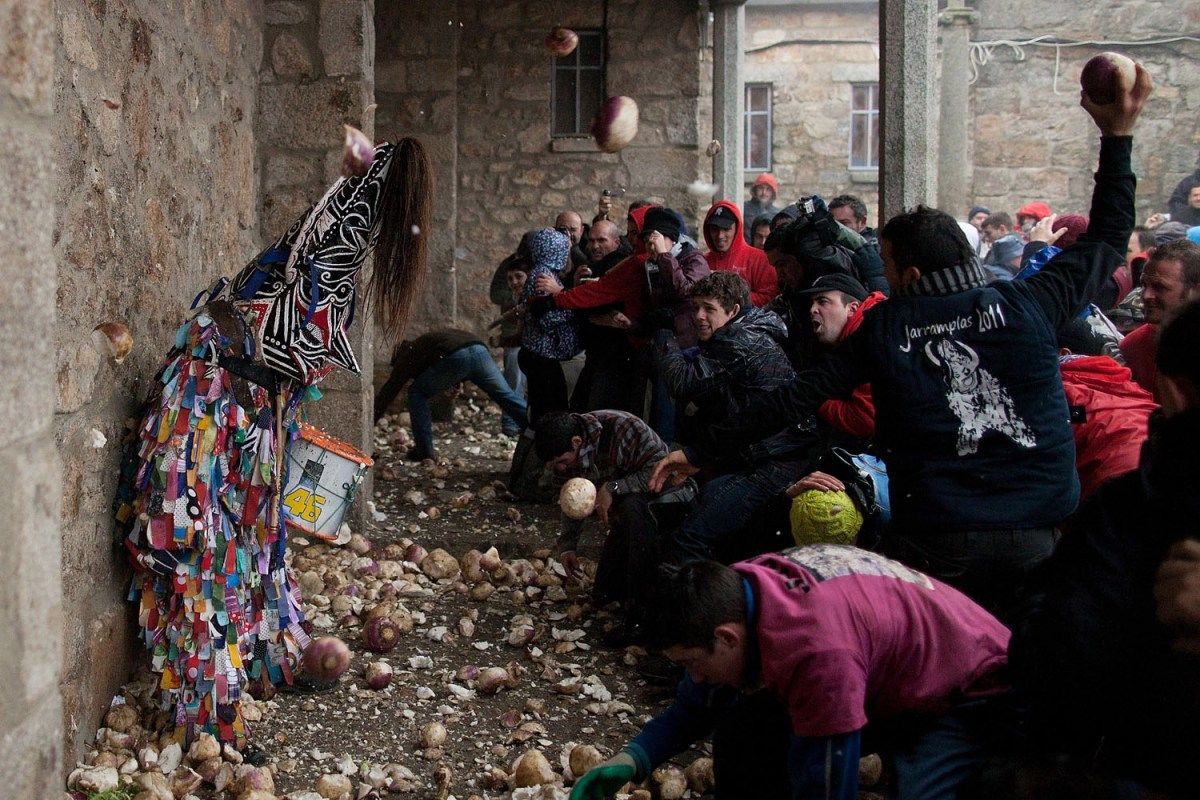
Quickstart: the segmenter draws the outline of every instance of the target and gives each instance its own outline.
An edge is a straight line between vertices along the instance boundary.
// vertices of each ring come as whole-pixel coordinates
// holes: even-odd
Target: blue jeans
[[[989,756],[1011,753],[1017,734],[1009,697],[998,696],[989,698],[962,702],[943,716],[904,735],[896,735],[881,742],[881,755],[894,766],[895,781],[887,796],[891,800],[955,800],[961,785]]]
[[[672,537],[668,546],[667,559],[675,564],[689,560],[719,558],[722,550],[728,550],[735,544],[734,540],[743,530],[750,517],[802,476],[801,467],[803,462],[791,460],[774,460],[764,462],[742,472],[720,476],[711,480],[702,487],[699,503],[688,515]]]
[[[888,800],[954,800],[964,782],[990,757],[1011,753],[1016,734],[1008,698],[1002,696],[963,702],[940,717],[887,720],[859,731],[828,737],[804,738],[793,735],[787,709],[771,691],[740,695],[731,707],[722,709],[712,741],[717,798],[765,797],[804,800],[853,800],[859,796],[858,764],[862,750],[878,752],[895,773],[887,794]]]
[[[523,399],[511,390],[484,345],[473,344],[449,354],[420,374],[413,382],[409,390],[408,404],[416,447],[425,454],[433,452],[432,415],[428,403],[429,398],[464,381],[470,381],[480,388],[507,413],[521,420],[526,416],[526,405]]]
[[[519,347],[505,347],[503,351],[503,375],[508,385],[516,395],[523,398],[526,390],[526,379],[518,364]],[[505,411],[502,416],[501,429],[504,434],[517,435],[525,425],[525,416],[514,417]]]

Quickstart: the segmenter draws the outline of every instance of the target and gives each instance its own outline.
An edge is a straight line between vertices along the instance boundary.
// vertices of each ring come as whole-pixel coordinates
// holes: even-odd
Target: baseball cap
[[[819,275],[810,287],[799,292],[800,295],[812,295],[832,291],[842,292],[859,301],[864,300],[868,295],[867,289],[855,278],[848,274],[840,272]]]
[[[711,225],[719,228],[726,229],[734,228],[737,224],[737,220],[733,211],[729,208],[725,206],[719,206],[711,213],[705,221],[705,226]]]

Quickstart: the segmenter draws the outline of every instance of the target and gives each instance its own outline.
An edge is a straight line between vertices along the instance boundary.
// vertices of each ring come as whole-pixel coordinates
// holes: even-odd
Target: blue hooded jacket
[[[521,340],[522,347],[541,357],[557,360],[570,359],[582,349],[577,321],[572,310],[555,309],[540,315],[527,314]],[[533,233],[528,240],[531,261],[533,265],[521,294],[520,303],[527,306],[538,294],[535,289],[537,279],[542,275],[549,275],[563,287],[561,273],[567,267],[570,248],[570,241],[567,236],[550,228],[543,228]]]

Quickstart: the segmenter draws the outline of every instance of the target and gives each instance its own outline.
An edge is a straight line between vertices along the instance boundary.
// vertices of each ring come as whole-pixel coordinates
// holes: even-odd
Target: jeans
[[[432,416],[428,401],[433,396],[464,381],[470,381],[481,389],[507,413],[518,419],[525,417],[527,409],[524,400],[514,392],[505,381],[487,349],[482,344],[473,344],[449,354],[417,376],[409,389],[408,404],[416,447],[426,455],[433,452]]]
[[[647,503],[653,496],[640,493],[615,496],[610,512],[610,529],[604,541],[602,554],[598,562],[593,591],[595,598],[601,602],[645,600],[647,591],[657,582],[655,572],[661,557],[658,530]]]
[[[503,375],[509,386],[517,396],[524,397],[526,390],[526,379],[518,363],[520,347],[505,347],[503,351]],[[509,435],[517,435],[525,425],[524,416],[514,417],[504,411],[501,426],[502,432]]]
[[[890,529],[883,542],[883,550],[886,555],[959,589],[1012,629],[1028,615],[1029,605],[1025,590],[1032,571],[1053,552],[1061,535],[1055,527],[984,531],[914,534]]]
[[[669,542],[667,556],[672,563],[681,563],[688,560],[718,558],[723,551],[737,550],[740,557],[747,557],[747,542],[738,542],[737,538],[751,517],[802,475],[801,469],[805,462],[794,460],[770,460],[738,473],[720,476],[709,481],[702,489],[698,506],[690,512]]]
[[[641,365],[650,383],[650,396],[648,413],[646,420],[650,426],[665,442],[670,443],[676,440],[676,408],[666,383],[659,371],[656,355],[671,337],[671,332],[667,330],[658,330],[653,345],[640,351]]]
[[[1002,695],[985,699],[962,702],[943,716],[902,733],[883,733],[880,743],[881,755],[893,766],[895,781],[887,796],[891,800],[956,800],[961,787],[989,757],[1012,752],[1017,736],[1010,696]]]
[[[794,736],[786,707],[772,691],[743,694],[723,712],[712,737],[716,798],[830,798],[834,800],[854,800],[858,795],[858,756],[877,750],[895,774],[887,795],[890,800],[955,800],[960,788],[990,756],[1011,752],[1015,734],[1008,697],[1003,696],[961,703],[940,717],[871,723],[863,731],[825,738],[806,739]]]
[[[639,417],[643,416],[645,383],[639,374],[632,358],[620,359],[608,358],[598,362],[589,354],[572,394],[570,405],[573,412],[583,413],[601,409],[626,411]]]

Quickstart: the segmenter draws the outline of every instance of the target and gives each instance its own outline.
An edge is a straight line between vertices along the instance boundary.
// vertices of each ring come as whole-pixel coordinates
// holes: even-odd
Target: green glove
[[[572,789],[570,800],[603,800],[613,795],[623,786],[634,779],[636,770],[634,759],[626,753],[622,752],[592,769],[579,778]]]

